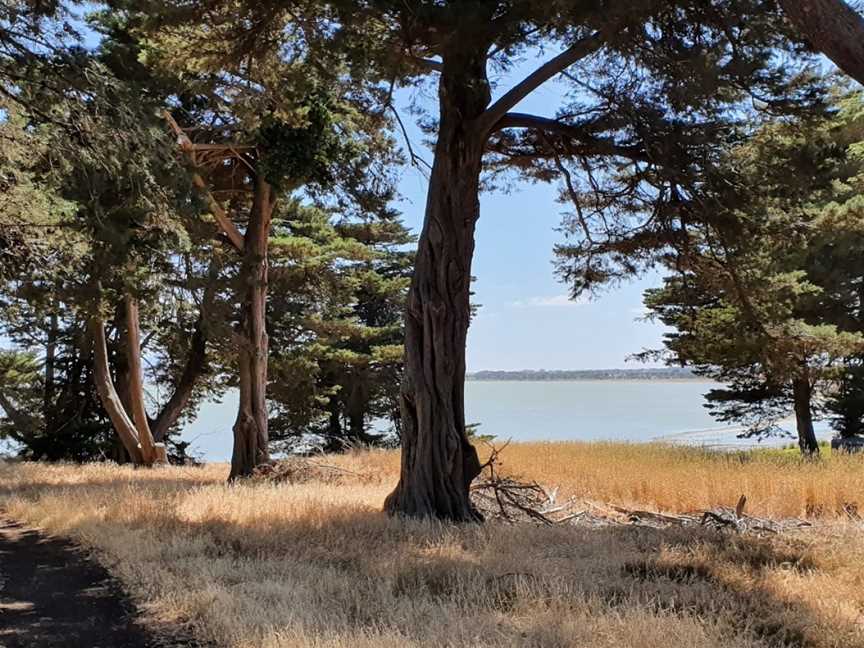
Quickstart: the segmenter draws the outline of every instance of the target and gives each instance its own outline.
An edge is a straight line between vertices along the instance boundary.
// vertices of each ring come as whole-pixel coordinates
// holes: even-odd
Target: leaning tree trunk
[[[205,318],[207,313],[202,306],[190,341],[190,345],[183,370],[171,396],[160,411],[151,428],[155,443],[164,443],[170,430],[175,425],[186,408],[199,379],[207,367],[207,338]]]
[[[478,455],[466,436],[464,406],[465,348],[470,312],[469,295],[475,224],[479,214],[479,182],[485,137],[471,122],[482,114],[490,98],[483,51],[475,51],[471,57],[461,53],[445,55],[439,89],[441,119],[429,185],[424,223],[418,245],[405,316],[405,365],[401,396],[402,420],[402,455],[400,481],[384,503],[387,513],[421,517],[435,517],[457,521],[478,521],[482,519],[469,500],[469,486],[480,470]]]
[[[807,374],[793,379],[793,396],[799,445],[802,454],[809,456],[818,455],[820,451],[814,430],[811,405],[812,391]]]
[[[97,314],[90,318],[89,326],[93,347],[94,372],[95,383],[102,405],[106,411],[125,449],[134,464],[144,464],[144,458],[135,425],[129,417],[116,390],[110,374],[104,323]]]
[[[268,337],[265,325],[268,272],[267,250],[274,200],[270,185],[260,176],[255,179],[254,199],[244,240],[244,255],[240,277],[242,293],[240,319],[236,333],[238,344],[239,403],[237,416],[234,426],[234,443],[230,479],[252,475],[256,466],[269,462],[266,398],[268,347]]]

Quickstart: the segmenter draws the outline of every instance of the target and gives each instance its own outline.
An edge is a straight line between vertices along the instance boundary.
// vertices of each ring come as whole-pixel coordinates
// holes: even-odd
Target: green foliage
[[[659,289],[646,291],[646,304],[653,315],[675,330],[664,337],[668,361],[696,366],[698,372],[729,384],[708,394],[708,406],[720,420],[746,422],[756,434],[772,429],[775,420],[789,411],[792,380],[803,378],[827,394],[839,428],[854,429],[861,415],[854,388],[855,374],[850,363],[864,348],[864,311],[861,306],[861,256],[864,250],[861,228],[860,193],[864,176],[864,162],[856,152],[864,134],[860,94],[839,94],[836,112],[821,119],[779,120],[765,125],[751,140],[728,151],[723,165],[702,190],[713,201],[690,227],[683,223],[664,262],[671,273]]]
[[[398,423],[397,406],[402,360],[402,311],[411,263],[411,237],[393,214],[386,218],[370,216],[362,220],[335,218],[327,212],[292,202],[284,205],[275,223],[271,249],[271,294],[268,314],[271,348],[272,399],[276,416],[271,421],[271,436],[293,450],[315,446],[339,451],[349,445],[387,442],[392,436],[369,431],[374,419],[390,419],[395,427]]]
[[[294,187],[312,183],[326,186],[333,181],[332,160],[340,151],[340,140],[335,132],[330,102],[324,94],[316,93],[308,96],[298,111],[300,124],[285,121],[274,116],[264,117],[256,137],[261,156],[258,162],[260,171],[271,185],[277,188]]]

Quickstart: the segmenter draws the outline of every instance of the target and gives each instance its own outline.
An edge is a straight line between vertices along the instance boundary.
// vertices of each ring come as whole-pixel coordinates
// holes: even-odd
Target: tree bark
[[[808,456],[818,455],[820,451],[814,430],[811,405],[812,393],[809,378],[806,374],[793,379],[793,390],[794,408],[796,419],[796,424],[799,442],[799,447],[803,455]]]
[[[118,395],[110,375],[104,323],[99,315],[94,315],[89,322],[90,335],[93,345],[95,382],[102,404],[109,416],[114,428],[121,440],[133,463],[142,464],[144,460],[135,425],[129,417]]]
[[[796,26],[815,48],[823,53],[848,75],[864,85],[864,17],[843,0],[779,0],[788,19]]]
[[[440,124],[427,198],[424,226],[420,236],[406,310],[405,368],[401,394],[402,422],[402,455],[400,481],[384,503],[386,512],[416,517],[434,517],[456,521],[478,521],[482,519],[469,500],[469,486],[480,470],[478,455],[466,436],[464,406],[465,348],[470,312],[469,295],[475,224],[479,214],[479,183],[486,133],[475,125],[491,99],[485,66],[486,51],[481,42],[470,52],[444,53],[439,90]]]
[[[341,414],[341,402],[336,394],[330,396],[327,407],[328,411],[327,437],[322,449],[325,452],[336,452],[344,450],[344,433]]]
[[[268,243],[272,213],[275,202],[270,185],[260,175],[255,178],[254,198],[248,225],[244,237],[244,255],[240,277],[242,294],[240,320],[237,329],[240,398],[237,417],[234,426],[234,443],[230,479],[252,475],[256,466],[269,463],[268,436],[268,416],[266,406],[267,367],[268,355],[268,336],[266,330],[266,309],[268,270]]]
[[[142,462],[149,465],[156,461],[156,450],[146,411],[141,356],[140,331],[140,317],[137,299],[127,294],[124,299],[125,307],[127,332],[126,341],[126,356],[129,369],[129,385],[131,416],[138,433],[138,440],[141,447]]]

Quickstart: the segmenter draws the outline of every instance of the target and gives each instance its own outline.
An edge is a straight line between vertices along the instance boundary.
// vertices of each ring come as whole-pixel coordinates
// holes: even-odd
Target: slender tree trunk
[[[369,376],[361,374],[353,379],[347,402],[348,436],[353,443],[370,444],[374,440],[365,432],[366,412],[369,404],[368,385]]]
[[[188,404],[198,380],[203,373],[207,365],[206,348],[205,313],[203,309],[198,318],[190,343],[190,347],[182,373],[171,396],[159,413],[152,426],[153,439],[157,443],[163,443],[172,427],[175,425]]]
[[[55,375],[56,353],[56,342],[58,331],[57,305],[55,299],[52,305],[52,309],[49,319],[49,325],[46,344],[46,351],[44,369],[43,415],[46,432],[52,430],[54,414],[56,410],[55,397]]]
[[[799,444],[802,454],[809,456],[818,455],[820,451],[814,430],[811,405],[812,391],[808,376],[805,374],[793,379],[793,391],[794,407]]]
[[[386,512],[417,517],[435,517],[457,521],[478,521],[482,519],[469,500],[469,486],[480,470],[478,455],[466,436],[464,406],[465,348],[470,312],[469,295],[475,224],[479,214],[479,182],[485,138],[472,124],[489,103],[490,93],[485,70],[485,50],[479,49],[469,53],[459,52],[444,56],[439,90],[440,124],[427,198],[424,226],[420,236],[406,311],[405,368],[401,394],[402,422],[402,455],[400,481],[384,503]]]
[[[93,344],[95,383],[101,401],[112,422],[114,428],[121,440],[133,463],[138,464],[144,463],[144,459],[139,441],[137,437],[137,429],[127,413],[118,395],[110,374],[104,323],[97,314],[90,318],[90,334]]]
[[[197,382],[208,366],[207,358],[208,320],[214,303],[217,289],[218,273],[217,263],[211,262],[205,287],[183,370],[171,396],[162,408],[151,427],[155,442],[164,443],[170,430],[177,422],[184,411],[194,391]]]
[[[343,441],[344,439],[344,434],[342,422],[340,402],[336,394],[329,397],[328,406],[328,424],[327,431],[328,437],[322,451],[329,452],[337,452],[344,449]]]
[[[823,53],[848,75],[864,85],[864,17],[843,0],[779,0],[787,17],[810,42],[814,47]]]
[[[126,356],[129,369],[129,386],[131,417],[138,432],[138,436],[143,462],[148,465],[154,463],[157,457],[157,452],[146,411],[143,378],[143,370],[141,360],[140,327],[140,317],[137,299],[130,295],[126,295],[124,299],[127,329],[126,344]]]
[[[243,293],[239,325],[237,330],[240,398],[237,417],[234,426],[234,444],[230,479],[252,475],[256,466],[269,463],[268,436],[268,417],[266,403],[268,340],[266,329],[266,312],[268,260],[267,251],[274,200],[270,185],[260,176],[255,179],[253,204],[244,240],[244,256],[240,279]]]

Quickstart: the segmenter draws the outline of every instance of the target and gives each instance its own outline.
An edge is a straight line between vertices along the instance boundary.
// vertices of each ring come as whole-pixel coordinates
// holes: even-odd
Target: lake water
[[[467,381],[466,386],[466,418],[469,423],[480,423],[478,433],[494,435],[498,441],[585,440],[605,440],[635,442],[662,441],[720,448],[748,447],[754,442],[735,438],[738,427],[719,425],[704,408],[702,395],[712,387],[713,383],[698,381],[587,381]],[[236,394],[228,393],[221,403],[210,403],[202,407],[199,417],[184,430],[183,437],[193,443],[193,450],[210,462],[230,460],[232,445],[231,430],[236,410]],[[820,438],[829,438],[831,434],[825,423],[816,426]],[[793,440],[775,438],[762,443],[769,445],[787,444]],[[783,426],[792,429],[787,421]]]

